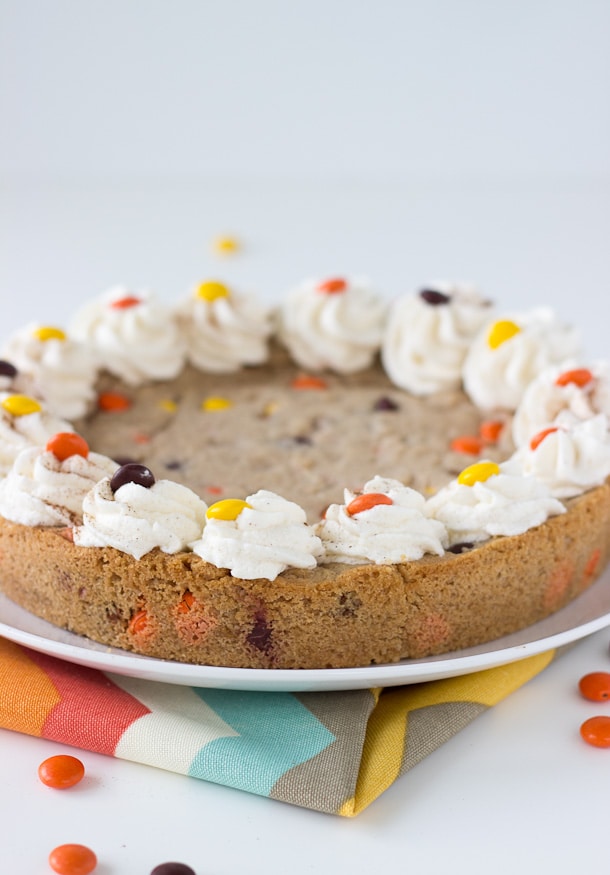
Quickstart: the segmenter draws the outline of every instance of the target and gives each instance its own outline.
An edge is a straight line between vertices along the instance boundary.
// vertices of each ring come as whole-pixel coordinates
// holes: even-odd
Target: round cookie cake
[[[351,277],[304,281],[271,311],[216,280],[202,283],[174,307],[162,304],[150,294],[113,289],[78,312],[67,330],[30,324],[7,340],[0,364],[0,588],[10,599],[50,622],[107,645],[180,662],[244,668],[323,668],[364,666],[438,654],[480,644],[535,623],[570,602],[595,580],[608,562],[610,547],[610,369],[604,362],[584,363],[575,333],[544,308],[505,316],[471,287],[443,282],[385,304],[365,280]]]

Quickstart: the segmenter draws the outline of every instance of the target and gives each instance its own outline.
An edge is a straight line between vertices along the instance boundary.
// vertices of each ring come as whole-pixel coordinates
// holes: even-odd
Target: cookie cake
[[[110,646],[179,662],[243,668],[327,668],[365,666],[444,653],[483,643],[529,626],[569,603],[594,582],[608,562],[610,543],[610,366],[583,360],[576,332],[546,308],[503,314],[469,285],[441,282],[386,303],[363,278],[335,277],[303,281],[272,309],[217,280],[201,282],[173,306],[148,293],[115,288],[85,305],[65,328],[31,323],[6,340],[0,363],[0,589],[20,606],[52,623]]]

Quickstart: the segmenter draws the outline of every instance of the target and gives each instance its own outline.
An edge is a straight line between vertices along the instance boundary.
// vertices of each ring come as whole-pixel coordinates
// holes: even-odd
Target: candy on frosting
[[[546,368],[578,354],[579,340],[574,329],[560,323],[554,313],[549,308],[537,308],[526,313],[500,319],[485,326],[473,341],[465,360],[463,370],[464,388],[474,403],[483,410],[499,409],[516,410],[528,385]]]
[[[549,425],[556,424],[569,427],[602,413],[610,419],[610,363],[601,360],[585,368],[576,366],[573,362],[547,368],[532,381],[525,391],[513,418],[512,431],[515,444],[518,448],[528,444],[531,438]]]
[[[15,522],[31,526],[58,526],[81,522],[83,499],[91,488],[104,477],[111,476],[117,466],[116,462],[103,455],[91,452],[86,455],[73,454],[61,461],[52,451],[39,447],[29,447],[19,453],[7,475],[0,483],[0,515]]]
[[[44,409],[42,405],[28,396],[0,393],[0,476],[7,473],[20,451],[32,446],[44,446],[49,438],[59,432],[74,431],[69,423],[54,416]]]
[[[242,502],[232,503],[229,511],[226,502],[236,502],[230,499],[220,502],[220,513],[213,504],[208,511],[207,521],[201,538],[191,545],[194,552],[206,561],[220,568],[228,568],[233,576],[245,579],[265,579],[272,580],[289,567],[310,569],[316,566],[318,557],[322,550],[321,544],[312,527],[307,524],[305,511],[298,505],[270,491],[260,490]]]
[[[443,523],[426,516],[426,501],[421,494],[396,480],[377,477],[365,484],[362,494],[357,495],[345,489],[344,505],[333,504],[326,510],[325,518],[314,527],[324,546],[323,562],[392,564],[418,559],[427,553],[442,555],[447,544],[447,534]]]
[[[544,522],[548,517],[566,512],[565,507],[551,495],[548,487],[535,478],[513,473],[503,464],[499,466],[492,462],[485,461],[470,467],[480,469],[470,473],[474,476],[465,476],[468,469],[427,501],[427,513],[444,524],[448,531],[450,544],[466,542],[479,542],[494,536],[520,534]]]
[[[272,328],[270,313],[252,299],[215,280],[209,280],[196,286],[189,297],[176,308],[176,317],[186,342],[188,360],[201,371],[221,373],[235,372],[245,365],[256,365],[264,363],[268,357],[268,343]]]
[[[396,300],[390,310],[382,347],[382,362],[387,374],[394,384],[418,396],[422,396],[448,389],[460,386],[462,368],[469,346],[473,339],[490,317],[490,305],[473,286],[444,282],[415,294],[404,295]]]
[[[581,420],[570,426],[549,427],[533,437],[530,443],[522,446],[505,464],[506,470],[532,477],[545,484],[554,497],[564,499],[573,497],[602,484],[610,474],[610,434],[607,417],[601,413],[591,418]]]
[[[131,385],[136,386],[150,380],[171,379],[179,373],[183,365],[185,354],[184,340],[169,308],[158,302],[150,292],[143,292],[133,295],[123,288],[119,287],[112,289],[84,306],[73,319],[70,328],[72,336],[89,346],[95,354],[99,365]]]
[[[341,373],[352,373],[366,368],[371,364],[381,344],[386,314],[386,305],[364,279],[351,277],[322,280],[309,279],[303,282],[289,294],[277,312],[278,336],[297,364],[306,369],[317,370],[329,369]]]
[[[28,384],[28,391],[44,400],[47,409],[58,416],[70,419],[84,416],[95,396],[94,386],[97,375],[96,359],[85,345],[68,336],[60,329],[31,323],[12,335],[4,348],[4,352],[17,367]]]
[[[196,540],[200,535],[205,522],[206,504],[191,490],[173,481],[159,479],[149,488],[135,482],[126,482],[113,492],[110,478],[105,477],[90,490],[83,502],[83,525],[74,529],[74,543],[86,547],[113,547],[138,559],[156,547],[171,554],[187,549],[189,543]]]

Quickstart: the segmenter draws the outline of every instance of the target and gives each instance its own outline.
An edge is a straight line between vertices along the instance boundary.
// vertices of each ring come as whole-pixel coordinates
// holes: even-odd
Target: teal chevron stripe
[[[268,796],[277,780],[288,771],[317,755],[335,740],[335,736],[302,704],[290,693],[245,692],[207,689],[195,689],[196,693],[230,726],[237,732],[239,736],[216,739],[203,747],[192,761],[189,770],[190,775],[262,795]]]

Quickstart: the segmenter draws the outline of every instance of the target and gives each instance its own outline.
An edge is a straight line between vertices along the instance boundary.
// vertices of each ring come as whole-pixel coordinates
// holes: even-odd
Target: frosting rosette
[[[31,323],[15,333],[9,338],[3,352],[18,369],[21,377],[25,379],[30,393],[42,399],[50,412],[68,419],[81,417],[86,413],[95,396],[95,382],[97,375],[97,362],[95,357],[85,345],[68,336],[61,329]]]
[[[6,475],[19,453],[26,448],[34,446],[44,446],[50,437],[59,432],[70,432],[74,430],[70,423],[51,414],[37,400],[25,395],[0,393],[0,475]]]
[[[288,294],[283,304],[277,311],[278,336],[297,364],[304,368],[318,371],[326,369],[346,374],[365,369],[371,364],[381,345],[386,314],[386,305],[365,279],[355,278],[308,279]]]
[[[269,311],[257,303],[253,298],[237,292],[220,282],[210,280],[199,284],[193,289],[189,298],[177,306],[175,315],[186,343],[187,358],[197,368],[205,372],[228,373],[236,371],[242,367],[262,364],[268,359],[268,343],[272,330],[271,317]]]
[[[74,543],[86,547],[112,547],[139,559],[158,546],[165,553],[173,554],[187,549],[189,543],[198,538],[205,523],[206,504],[189,488],[170,480],[158,480],[150,487],[128,481],[113,492],[110,479],[106,477],[94,486],[85,497],[83,504],[83,525],[74,529]]]
[[[416,294],[403,295],[394,302],[390,309],[381,352],[384,369],[394,384],[418,396],[423,396],[460,386],[464,361],[470,345],[477,334],[490,318],[491,307],[489,301],[483,298],[474,286],[460,283],[438,282]]]
[[[184,342],[171,310],[156,299],[151,292],[145,291],[134,294],[122,287],[115,287],[84,306],[74,317],[70,326],[70,335],[92,348],[99,366],[133,386],[137,386],[152,380],[162,380],[175,378],[183,366],[185,354]]]
[[[307,524],[305,511],[297,504],[267,490],[259,490],[244,501],[228,499],[216,503],[208,509],[206,524],[201,538],[191,545],[194,552],[206,561],[220,568],[227,568],[233,576],[245,579],[267,579],[271,581],[288,568],[310,569],[315,567],[323,547],[312,527]]]
[[[465,390],[473,402],[482,410],[505,409],[511,411],[516,410],[529,384],[546,368],[579,355],[579,337],[574,329],[561,323],[550,308],[536,308],[526,313],[506,316],[487,324],[475,338],[465,359],[463,370],[463,381]]]
[[[421,558],[425,553],[442,555],[448,542],[446,530],[443,523],[429,517],[426,512],[426,501],[421,494],[393,479],[376,477],[364,485],[362,493],[355,494],[345,489],[344,505],[333,504],[326,510],[325,518],[314,527],[322,542],[324,553],[321,559],[323,563],[338,562],[353,564],[371,563],[380,564],[396,564]]]
[[[602,414],[610,419],[610,363],[602,361],[583,367],[571,362],[545,369],[527,388],[514,415],[512,427],[513,439],[517,447],[525,446],[537,434],[545,428],[554,424],[569,427]]]
[[[427,501],[427,513],[444,524],[447,528],[450,545],[483,541],[495,536],[508,536],[520,534],[543,523],[548,517],[566,512],[564,505],[552,496],[547,486],[536,478],[512,472],[510,467],[485,461],[472,465]]]
[[[573,497],[602,484],[610,474],[610,435],[607,418],[603,413],[591,418],[580,421],[570,426],[557,425],[548,427],[532,438],[530,443],[521,447],[505,464],[507,470],[534,478],[546,485],[553,496],[562,499]]]
[[[54,453],[41,447],[30,447],[19,452],[7,475],[0,483],[0,514],[11,521],[30,526],[54,526],[69,525],[81,522],[83,499],[92,487],[102,478],[111,476],[117,467],[117,463],[105,456],[92,452],[85,456],[74,454],[63,460],[58,459]]]

